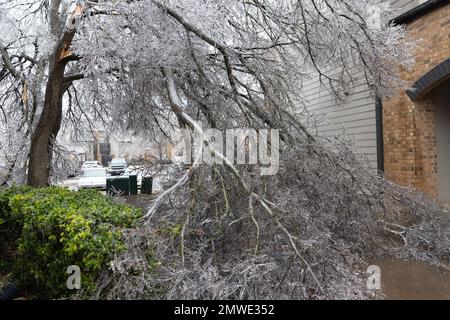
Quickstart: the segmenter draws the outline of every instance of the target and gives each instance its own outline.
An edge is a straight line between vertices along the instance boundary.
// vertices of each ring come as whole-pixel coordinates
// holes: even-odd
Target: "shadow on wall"
[[[435,94],[436,116],[437,163],[438,183],[438,190],[439,198],[441,202],[450,204],[450,80],[447,80],[444,84],[440,85],[436,90]]]

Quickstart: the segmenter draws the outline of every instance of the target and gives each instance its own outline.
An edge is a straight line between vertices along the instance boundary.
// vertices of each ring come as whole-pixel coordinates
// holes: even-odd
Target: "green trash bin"
[[[107,194],[110,196],[129,196],[130,194],[130,186],[129,177],[124,177],[120,176],[122,177],[108,177],[107,180]]]
[[[138,193],[138,184],[137,175],[130,175],[129,178],[129,194],[132,195],[137,195]]]
[[[149,176],[147,176],[142,178],[141,192],[142,194],[151,195],[152,193],[153,177]]]

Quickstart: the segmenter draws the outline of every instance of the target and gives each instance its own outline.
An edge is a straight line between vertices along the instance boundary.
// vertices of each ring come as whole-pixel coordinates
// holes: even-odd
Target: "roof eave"
[[[429,0],[420,5],[419,5],[412,9],[391,20],[392,23],[397,24],[406,24],[411,22],[415,20],[433,10],[450,3],[450,0]]]

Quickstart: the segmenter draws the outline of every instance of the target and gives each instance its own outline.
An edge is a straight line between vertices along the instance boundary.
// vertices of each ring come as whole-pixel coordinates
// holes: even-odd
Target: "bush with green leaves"
[[[17,249],[16,251],[18,237],[21,231],[21,227],[20,222],[16,218],[12,216],[9,204],[10,199],[15,195],[29,192],[32,188],[25,186],[12,186],[14,187],[0,189],[0,274],[6,275],[11,272],[13,263],[17,254]]]
[[[66,271],[68,266],[76,265],[81,268],[83,290],[92,288],[95,280],[113,258],[125,249],[123,241],[122,229],[132,227],[141,215],[141,210],[128,206],[115,204],[108,198],[93,190],[83,190],[76,192],[61,188],[53,187],[36,189],[28,187],[11,187],[0,191],[0,232],[9,238],[9,248],[1,248],[2,260],[11,262],[3,269],[8,269],[19,284],[33,289],[32,292],[41,298],[51,298],[63,296],[69,294],[66,285],[67,276]],[[11,251],[11,243],[15,244]],[[3,255],[8,256],[5,260]]]

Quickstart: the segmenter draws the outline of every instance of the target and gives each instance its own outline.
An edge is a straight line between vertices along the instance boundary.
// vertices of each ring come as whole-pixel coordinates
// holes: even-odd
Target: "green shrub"
[[[6,275],[12,271],[12,266],[15,259],[17,243],[18,238],[21,231],[21,225],[17,218],[12,216],[11,209],[9,205],[9,201],[14,195],[29,192],[32,188],[25,186],[16,186],[5,189],[0,189],[0,274]]]
[[[114,204],[111,200],[100,193],[92,190],[83,190],[76,192],[54,187],[34,189],[26,187],[15,187],[0,191],[0,218],[2,222],[0,229],[8,229],[9,235],[16,233],[16,256],[11,268],[14,277],[20,284],[28,286],[32,285],[37,296],[41,298],[52,298],[68,294],[66,286],[67,275],[66,271],[68,266],[75,265],[81,267],[83,289],[92,289],[95,280],[113,257],[124,249],[121,228],[131,228],[141,214],[141,210],[127,206]]]

